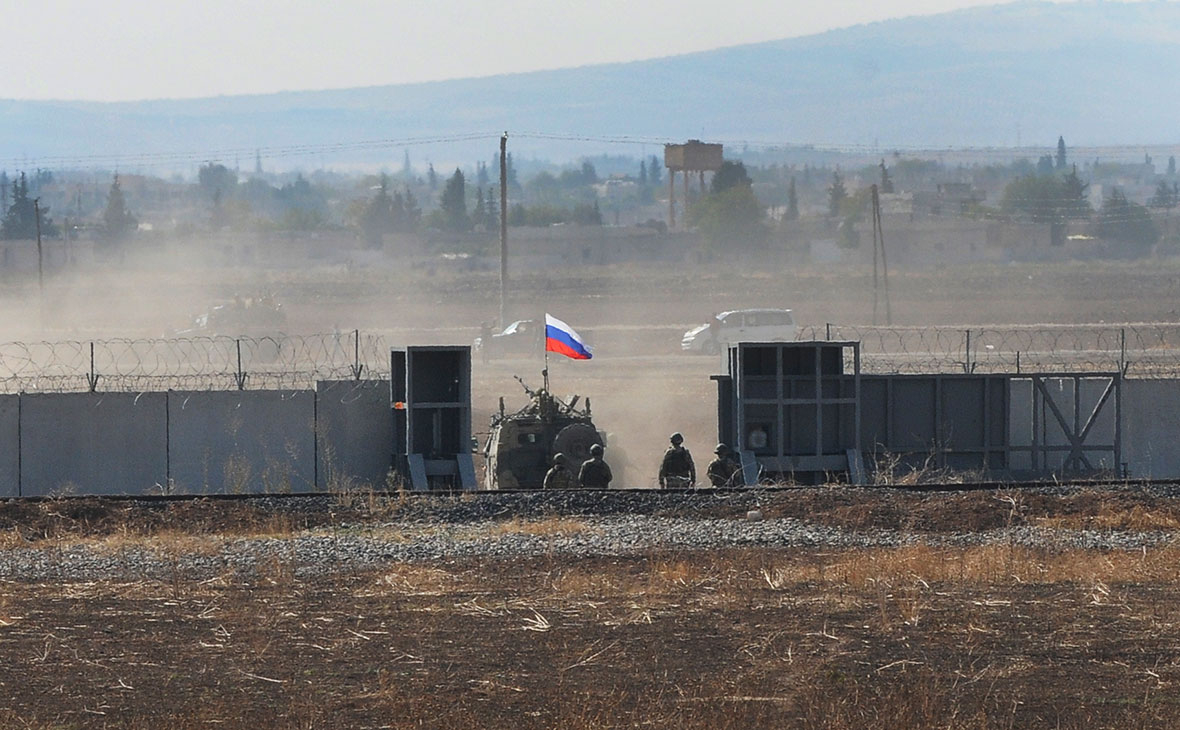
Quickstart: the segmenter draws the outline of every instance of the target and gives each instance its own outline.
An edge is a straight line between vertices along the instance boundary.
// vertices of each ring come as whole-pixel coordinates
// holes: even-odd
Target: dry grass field
[[[643,554],[573,558],[551,555],[522,559],[441,559],[354,570],[346,562],[314,577],[278,557],[249,575],[228,567],[213,578],[188,576],[181,568],[162,580],[0,582],[0,727],[27,728],[514,728],[1170,728],[1180,715],[1180,542],[1134,552],[1030,548],[1011,545],[845,549],[651,550]],[[147,508],[85,500],[2,505],[3,547],[51,552],[82,543],[113,550],[132,546],[179,556],[245,537],[283,538],[338,523],[383,525],[405,508],[397,498],[345,498],[327,512],[279,515],[239,504],[181,503]],[[886,496],[867,491],[813,490],[768,501],[767,517],[806,513],[814,524],[932,534],[1047,524],[1082,529],[1175,530],[1180,500],[1091,491],[1064,496],[999,493]],[[574,515],[536,519],[510,518],[471,525],[487,535],[571,535],[590,528]]]

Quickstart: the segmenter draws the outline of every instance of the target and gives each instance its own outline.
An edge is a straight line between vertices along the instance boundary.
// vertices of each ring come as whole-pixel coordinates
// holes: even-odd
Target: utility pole
[[[507,206],[507,156],[506,149],[508,134],[506,130],[500,139],[500,291],[499,314],[499,328],[507,326],[506,307],[507,267],[507,219],[508,215]]]
[[[886,255],[881,220],[881,214],[878,187],[875,183],[871,188],[872,213],[874,248],[874,263],[873,280],[874,298],[873,321],[877,324],[878,300],[878,255],[880,260],[882,282],[885,302],[886,324],[892,325],[888,280]]]
[[[39,197],[34,199],[35,220],[38,263],[38,275],[40,310],[40,323],[43,331],[45,327],[45,298],[43,274],[43,255],[39,206]]]

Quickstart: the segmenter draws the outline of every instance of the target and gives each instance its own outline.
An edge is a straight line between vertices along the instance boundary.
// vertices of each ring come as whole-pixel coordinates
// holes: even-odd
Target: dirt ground
[[[278,563],[256,581],[218,580],[46,585],[0,584],[0,688],[6,699],[0,718],[5,727],[60,728],[329,728],[400,727],[569,728],[810,728],[1173,727],[1180,712],[1180,589],[1173,555],[1142,555],[1142,561],[1166,561],[1170,575],[1147,580],[1056,576],[1042,566],[1102,560],[1101,556],[951,550],[932,553],[750,551],[554,561],[539,560],[406,566],[310,581]],[[960,565],[966,577],[923,577],[924,564]],[[991,561],[988,577],[977,578],[968,565]],[[881,566],[910,562],[909,574]]]
[[[1180,550],[1176,541],[1140,551],[1035,549],[1006,544],[940,548],[660,550],[612,557],[436,560],[360,570],[343,565],[314,578],[278,557],[249,576],[230,569],[212,578],[187,576],[181,567],[164,580],[28,583],[0,580],[0,726],[19,728],[580,728],[1171,728],[1180,716]],[[819,489],[768,495],[766,517],[792,516],[822,525],[933,534],[1032,524],[1096,530],[1180,530],[1180,499],[1128,491],[921,493]],[[179,551],[211,549],[208,538],[293,535],[305,527],[383,521],[414,510],[402,502],[344,498],[328,510],[275,512],[236,502],[181,502],[143,506],[92,499],[0,504],[2,547],[53,550],[79,542]],[[576,517],[555,515],[512,524],[517,531],[582,530]],[[723,510],[700,516],[735,517]]]

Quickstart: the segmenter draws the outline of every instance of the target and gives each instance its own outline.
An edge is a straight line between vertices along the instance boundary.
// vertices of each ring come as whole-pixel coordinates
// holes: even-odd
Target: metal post
[[[669,228],[673,230],[676,226],[675,207],[674,199],[675,197],[674,188],[675,168],[668,168],[669,190]]]
[[[1125,375],[1127,370],[1126,349],[1126,333],[1125,328],[1120,328],[1120,349],[1119,372]]]
[[[237,356],[237,371],[235,375],[235,380],[238,390],[244,390],[244,387],[247,376],[242,368],[241,347],[241,343],[240,339],[235,340]]]
[[[825,339],[830,341],[831,339],[831,323],[826,323],[826,335]]]
[[[359,381],[363,372],[364,366],[360,363],[359,356],[359,328],[354,331],[354,363],[351,368],[354,380]]]
[[[972,373],[971,358],[971,334],[969,329],[964,331],[966,336],[965,345],[965,355],[964,372],[968,374]]]
[[[95,370],[94,347],[94,343],[90,341],[90,371],[87,378],[90,393],[96,392],[97,384],[99,377]]]
[[[499,327],[503,328],[507,325],[506,305],[507,273],[507,179],[507,159],[506,148],[508,135],[505,131],[500,140],[500,282]]]

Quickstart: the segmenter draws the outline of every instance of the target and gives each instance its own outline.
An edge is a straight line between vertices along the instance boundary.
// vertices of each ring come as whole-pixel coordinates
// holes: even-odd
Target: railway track
[[[1117,479],[1081,479],[1075,480],[940,482],[854,486],[829,485],[766,484],[753,487],[718,488],[613,488],[604,490],[582,489],[557,490],[513,489],[468,491],[458,490],[410,491],[369,490],[269,493],[139,494],[93,495],[41,495],[0,497],[0,503],[20,502],[77,501],[164,503],[201,501],[230,502],[284,501],[342,499],[368,496],[412,500],[425,500],[455,498],[511,498],[523,495],[593,495],[601,497],[633,495],[654,497],[658,495],[679,496],[720,497],[729,495],[774,494],[805,490],[848,490],[911,493],[936,493],[1037,490],[1137,490],[1180,487],[1180,479],[1137,480]]]

